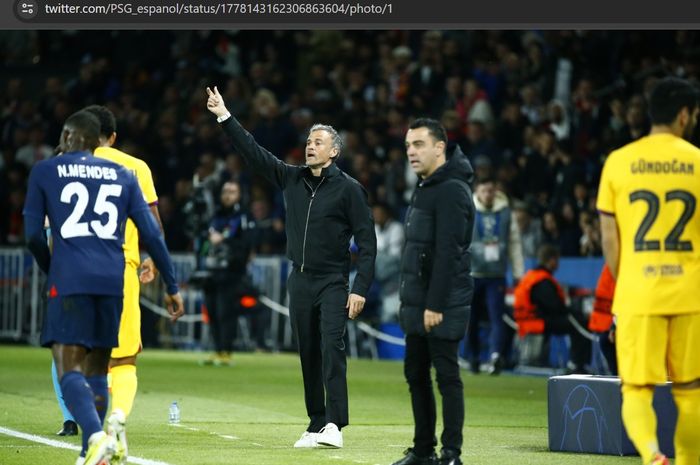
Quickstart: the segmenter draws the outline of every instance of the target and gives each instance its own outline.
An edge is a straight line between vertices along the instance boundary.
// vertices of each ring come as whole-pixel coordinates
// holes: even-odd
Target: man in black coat
[[[252,169],[283,191],[286,207],[287,255],[294,267],[288,281],[291,323],[298,343],[303,375],[306,407],[311,422],[294,447],[343,446],[341,429],[348,424],[348,401],[344,337],[347,319],[357,317],[364,307],[366,295],[373,277],[376,252],[376,236],[366,193],[358,182],[340,170],[334,162],[341,152],[341,138],[331,126],[317,124],[310,129],[305,151],[306,166],[288,165],[257,144],[253,138],[228,111],[218,90],[215,86],[213,91],[208,88],[208,109],[215,114],[234,147]],[[357,274],[351,291],[348,282],[350,267],[350,240],[352,236],[358,247]]]
[[[415,426],[413,445],[395,465],[460,465],[464,411],[463,387],[458,364],[458,344],[464,334],[469,316],[474,284],[470,275],[470,255],[468,251],[471,242],[475,213],[470,186],[473,176],[473,171],[467,159],[458,146],[448,151],[446,131],[439,122],[431,119],[419,119],[411,123],[405,139],[408,159],[412,168],[420,179],[406,217],[406,240],[401,265],[400,296],[401,300],[400,321],[406,336],[406,351],[404,371],[410,389]],[[436,407],[430,372],[431,364],[435,367],[438,387],[442,397],[443,425],[441,458],[435,456]]]

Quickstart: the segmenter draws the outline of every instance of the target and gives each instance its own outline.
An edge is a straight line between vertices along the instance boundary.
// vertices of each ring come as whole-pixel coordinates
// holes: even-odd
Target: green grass
[[[197,362],[204,355],[196,353],[150,350],[139,356],[139,393],[128,423],[130,455],[177,465],[261,464],[265,465],[308,464],[389,464],[400,457],[405,447],[410,445],[413,431],[408,391],[403,378],[401,362],[349,361],[350,426],[344,429],[345,448],[338,450],[295,450],[291,446],[307,426],[299,364],[295,355],[236,354],[234,367],[202,367]],[[546,379],[505,375],[498,377],[474,376],[464,373],[467,412],[463,456],[465,463],[482,465],[561,464],[637,464],[639,459],[549,452],[547,446]],[[49,350],[14,346],[0,346],[0,426],[53,439],[62,422],[51,386]],[[0,465],[73,464],[77,453],[0,434]],[[168,426],[168,408],[173,399],[179,402],[182,419],[180,427]],[[77,437],[64,440],[79,445]]]

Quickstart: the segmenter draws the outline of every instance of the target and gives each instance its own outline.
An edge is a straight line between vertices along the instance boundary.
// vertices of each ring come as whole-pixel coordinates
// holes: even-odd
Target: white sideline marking
[[[80,451],[81,447],[68,443],[52,439],[45,438],[37,435],[29,434],[6,428],[0,426],[0,434],[5,434],[5,435],[53,447],[58,448]],[[129,463],[133,463],[139,465],[172,465],[170,463],[129,456],[127,460]]]

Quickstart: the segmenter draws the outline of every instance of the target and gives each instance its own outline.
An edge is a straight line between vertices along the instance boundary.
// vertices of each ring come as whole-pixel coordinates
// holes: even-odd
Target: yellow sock
[[[111,378],[112,410],[121,409],[127,418],[132,409],[137,390],[138,384],[135,365],[119,365],[111,368]]]
[[[678,412],[678,419],[674,438],[675,454],[675,465],[697,465],[700,461],[700,389],[673,389],[673,394]]]
[[[655,412],[652,405],[653,395],[654,390],[653,387],[644,387],[628,385],[623,384],[622,391],[623,398],[622,405],[622,417],[628,435],[642,458],[643,464],[648,464],[652,461],[653,456],[658,450],[658,442],[656,434],[657,426],[657,421]]]

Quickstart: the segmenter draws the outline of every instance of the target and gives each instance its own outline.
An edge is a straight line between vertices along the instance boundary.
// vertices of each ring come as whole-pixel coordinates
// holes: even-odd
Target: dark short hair
[[[99,105],[91,105],[83,109],[86,111],[94,115],[98,120],[100,124],[100,135],[106,138],[111,137],[116,131],[116,119],[112,111],[107,108],[107,107]]]
[[[64,124],[72,126],[76,131],[78,133],[83,136],[85,143],[84,149],[89,149],[92,151],[99,146],[100,126],[100,122],[92,113],[82,110],[72,114],[72,115],[67,118]]]
[[[649,101],[649,114],[652,124],[657,125],[665,125],[673,123],[673,122],[683,108],[687,108],[692,113],[695,108],[700,104],[700,92],[697,87],[686,80],[673,77],[668,77],[659,81],[652,90]]]
[[[447,144],[448,140],[446,131],[443,125],[438,121],[434,119],[430,118],[418,118],[409,124],[409,129],[415,129],[424,127],[427,128],[431,136],[437,141],[441,141]]]
[[[491,183],[495,184],[495,182],[496,182],[494,178],[490,176],[485,176],[483,177],[477,178],[474,184],[475,187],[479,185]]]
[[[545,243],[538,248],[537,255],[539,264],[545,264],[551,259],[560,257],[560,250],[556,245]]]

